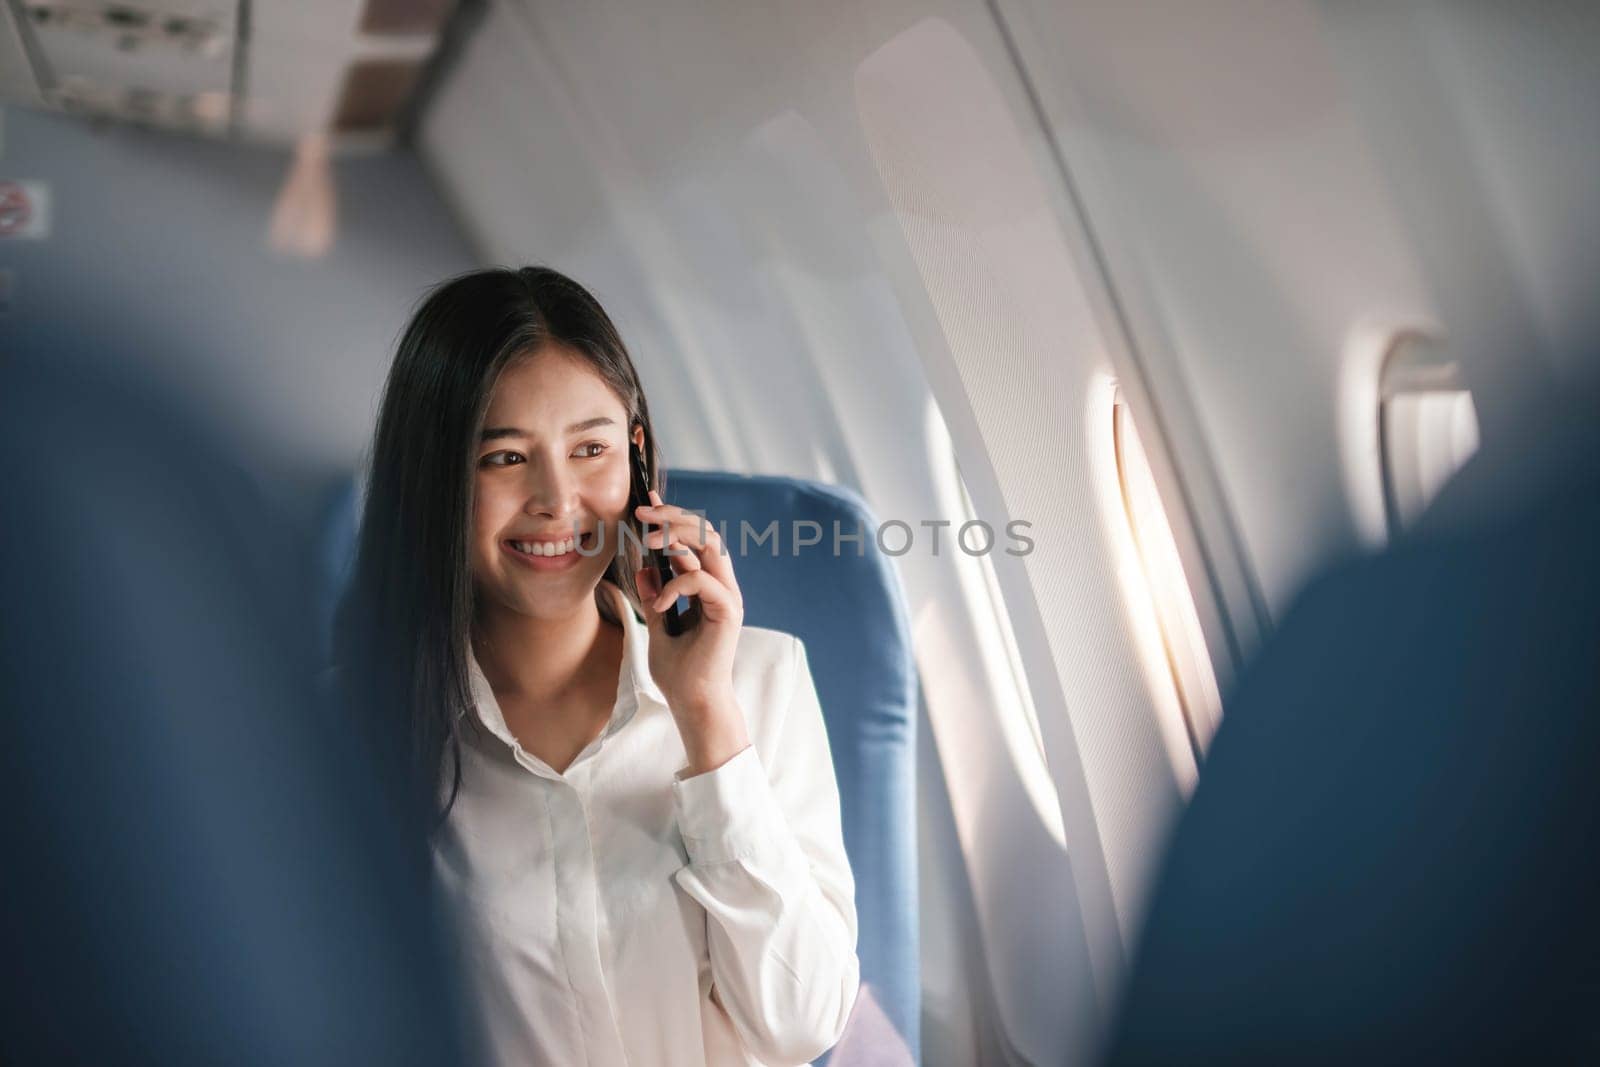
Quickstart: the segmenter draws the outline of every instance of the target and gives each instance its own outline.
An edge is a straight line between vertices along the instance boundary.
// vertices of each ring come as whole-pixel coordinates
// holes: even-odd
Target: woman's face
[[[548,345],[507,365],[493,389],[476,455],[471,564],[477,593],[485,604],[540,618],[567,618],[589,598],[617,551],[620,522],[628,511],[630,484],[627,413],[621,401],[586,361],[562,346]],[[582,553],[572,545],[575,528],[581,538]],[[541,554],[551,544],[559,556]],[[604,551],[596,551],[603,528]]]

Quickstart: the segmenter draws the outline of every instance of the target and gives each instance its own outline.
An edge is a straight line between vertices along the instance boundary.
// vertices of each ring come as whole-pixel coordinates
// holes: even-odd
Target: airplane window
[[[1127,592],[1147,598],[1155,624],[1145,639],[1150,645],[1159,645],[1159,658],[1165,661],[1167,679],[1155,683],[1166,692],[1155,697],[1176,763],[1190,780],[1221,718],[1221,699],[1215,673],[1168,518],[1131,410],[1120,389],[1113,389],[1110,424],[1124,530],[1133,546],[1137,573],[1124,583]]]
[[[1442,356],[1441,346],[1421,334],[1405,334],[1395,343],[1385,362],[1380,391],[1380,445],[1382,456],[1385,506],[1391,537],[1415,520],[1453,474],[1476,452],[1479,441],[1479,425],[1471,392],[1461,383],[1458,365]]]

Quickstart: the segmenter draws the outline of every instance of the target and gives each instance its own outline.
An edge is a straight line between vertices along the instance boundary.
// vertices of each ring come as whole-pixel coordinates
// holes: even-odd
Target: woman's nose
[[[577,481],[562,463],[546,460],[527,462],[528,474],[527,495],[523,510],[531,515],[545,516],[560,519],[575,513],[577,509]]]

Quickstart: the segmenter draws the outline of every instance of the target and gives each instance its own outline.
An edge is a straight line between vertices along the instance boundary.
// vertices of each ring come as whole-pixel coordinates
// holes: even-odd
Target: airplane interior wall
[[[1600,97],[1600,7],[1561,0],[1538,0],[1512,8],[1488,3],[1464,5],[1433,2],[1423,7],[1424,28],[1437,26],[1439,32],[1429,34],[1435,68],[1457,106],[1461,128],[1476,167],[1481,168],[1495,223],[1514,265],[1533,316],[1541,330],[1557,378],[1596,373],[1592,351],[1600,334],[1600,303],[1594,299],[1593,279],[1600,275],[1600,234],[1596,234],[1593,175],[1600,172],[1600,117],[1590,103]]]
[[[1600,122],[1591,103],[1600,92],[1600,68],[1593,60],[1600,43],[1600,7],[1570,0],[1541,0],[1512,9],[1485,2],[1458,4],[1430,0],[1415,5],[1324,5],[1330,35],[1405,213],[1459,356],[1486,396],[1485,423],[1514,431],[1521,404],[1535,402],[1540,390],[1594,378],[1600,365],[1594,354],[1600,323],[1590,279],[1600,267],[1600,214],[1594,209],[1593,176],[1600,163]]]
[[[10,313],[0,323],[0,345],[10,357],[120,365],[191,395],[222,436],[241,442],[260,463],[266,488],[309,521],[326,479],[348,476],[369,442],[379,392],[399,329],[413,302],[433,283],[473,264],[468,248],[413,157],[403,152],[340,160],[334,169],[339,197],[337,236],[329,255],[317,260],[287,259],[268,250],[268,225],[291,158],[281,149],[249,148],[115,126],[97,129],[80,120],[8,107],[5,116],[5,167],[20,178],[49,180],[56,204],[50,240],[7,242],[4,264],[14,275]]]

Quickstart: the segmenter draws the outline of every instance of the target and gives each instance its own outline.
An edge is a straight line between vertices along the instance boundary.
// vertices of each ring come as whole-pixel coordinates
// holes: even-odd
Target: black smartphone
[[[643,455],[636,443],[630,441],[631,479],[630,517],[632,517],[643,545],[646,526],[634,513],[638,505],[651,505],[648,478]],[[669,606],[663,616],[664,628],[668,635],[675,637],[693,628],[701,618],[700,602],[696,596],[679,596],[673,605]],[[654,568],[663,587],[676,576],[665,550],[648,548],[644,550],[645,565]]]

